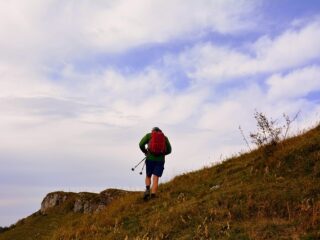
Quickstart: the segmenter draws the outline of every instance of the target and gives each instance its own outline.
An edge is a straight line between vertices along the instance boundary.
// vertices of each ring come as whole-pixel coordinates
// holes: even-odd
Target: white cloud
[[[170,96],[170,100],[167,105],[161,113],[160,111],[158,118],[163,118],[162,122],[168,124],[174,125],[179,124],[185,122],[189,119],[198,117],[200,107],[203,103],[208,97],[210,92],[204,88],[199,90],[191,91],[178,94]]]
[[[312,92],[320,91],[320,67],[315,65],[309,66],[301,69],[297,69],[285,75],[279,74],[275,74],[270,77],[266,81],[269,87],[268,98],[275,100],[280,99],[292,98],[296,98],[303,97]]]
[[[254,109],[264,104],[261,100],[263,95],[259,87],[255,86],[251,86],[248,88],[230,92],[229,94],[222,99],[220,99],[216,102],[208,103],[203,105],[201,117],[199,118],[198,127],[203,129],[214,130],[217,134],[222,135],[226,133],[226,130],[237,130],[237,126],[245,122],[252,113]]]
[[[54,0],[45,1],[33,0],[15,0],[0,3],[0,13],[2,17],[0,24],[0,43],[1,57],[21,62],[26,60],[38,62],[54,62],[59,63],[73,59],[88,53],[93,53],[101,51],[113,52],[123,51],[144,44],[161,43],[166,42],[175,38],[198,35],[209,29],[216,32],[232,34],[241,30],[252,28],[252,22],[248,20],[250,15],[255,9],[258,2],[250,0],[227,0],[223,1],[203,0],[199,1],[171,0],[155,0],[151,1],[145,0],[128,1],[124,0],[112,1],[103,1],[73,0],[65,2]]]
[[[110,45],[114,49],[122,49],[128,46],[134,46],[149,42],[162,42],[190,33],[200,34],[202,30],[207,29],[222,33],[232,33],[252,27],[252,23],[245,16],[250,14],[255,8],[256,4],[252,1],[236,1],[232,0],[222,1],[212,1],[208,0],[192,1],[188,0],[154,1],[141,0],[133,2],[120,1],[112,8],[106,9],[97,13],[93,18],[88,28],[93,34],[93,41],[104,48],[110,49]],[[231,4],[234,7],[230,8]]]
[[[254,47],[255,53],[259,62],[259,66],[262,71],[275,71],[291,67],[295,67],[305,63],[311,60],[318,59],[320,54],[320,45],[318,44],[320,40],[320,24],[319,19],[314,20],[314,21],[307,24],[302,27],[297,29],[293,28],[286,31],[276,38],[272,39],[267,36],[262,37],[256,42]]]
[[[46,76],[42,72],[25,66],[2,62],[0,60],[0,97],[21,97],[44,96],[58,96],[63,90],[61,87],[46,79]]]
[[[201,81],[205,80],[214,83],[221,83],[227,81],[233,81],[245,76],[250,76],[262,73],[271,73],[275,71],[281,71],[304,65],[315,59],[319,59],[320,53],[320,24],[318,20],[313,21],[298,29],[294,28],[285,31],[279,35],[273,38],[266,36],[261,37],[251,45],[244,47],[239,52],[238,48],[233,48],[225,46],[218,46],[208,42],[199,44],[181,53],[179,57],[167,57],[167,64],[174,64],[178,63],[187,69],[189,77],[197,81]]]

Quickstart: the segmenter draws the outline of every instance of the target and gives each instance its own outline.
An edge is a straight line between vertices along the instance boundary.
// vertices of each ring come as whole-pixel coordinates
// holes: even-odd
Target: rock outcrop
[[[71,211],[81,213],[89,213],[101,211],[103,209],[110,203],[114,200],[128,193],[128,191],[121,190],[115,189],[108,189],[103,191],[98,194],[94,193],[82,192],[78,193],[56,192],[49,193],[43,200],[41,204],[41,208],[40,211],[42,214],[46,214],[50,212],[50,211],[59,207],[66,211]]]
[[[50,209],[54,207],[58,206],[65,202],[68,198],[68,193],[62,192],[54,192],[47,194],[47,195],[43,200],[41,204],[41,210],[40,208],[41,213],[45,213]]]

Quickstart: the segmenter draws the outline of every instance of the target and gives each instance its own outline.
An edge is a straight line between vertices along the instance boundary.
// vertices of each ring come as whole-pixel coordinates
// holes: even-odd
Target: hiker
[[[168,139],[158,127],[154,127],[151,132],[146,134],[140,141],[139,146],[141,150],[146,156],[146,176],[145,180],[146,188],[144,195],[144,200],[148,200],[150,197],[155,199],[157,191],[159,179],[163,174],[165,159],[165,155],[170,154],[172,149],[170,143]],[[151,182],[152,177],[152,187],[150,190]],[[149,147],[146,149],[146,145]],[[149,194],[151,189],[151,195]]]

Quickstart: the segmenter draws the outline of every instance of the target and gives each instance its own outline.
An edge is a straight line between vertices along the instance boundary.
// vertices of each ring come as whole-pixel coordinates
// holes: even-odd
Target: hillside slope
[[[72,196],[66,198],[58,204],[54,204],[44,211],[40,211],[20,221],[8,230],[0,234],[0,240],[57,239],[190,239],[320,239],[320,126],[302,135],[289,139],[274,146],[265,147],[230,159],[218,165],[175,177],[172,181],[161,185],[159,189],[159,198],[145,202],[141,200],[141,193],[133,192],[118,195],[103,208],[95,208],[91,211],[84,212],[85,202],[100,204],[101,194],[85,195],[85,201],[79,211],[75,211],[75,201],[79,202],[80,195],[72,193],[60,193]]]

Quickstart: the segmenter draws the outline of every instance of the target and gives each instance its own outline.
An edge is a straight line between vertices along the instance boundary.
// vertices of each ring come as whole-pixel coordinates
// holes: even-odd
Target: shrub
[[[276,145],[280,140],[284,140],[287,138],[289,131],[292,122],[296,120],[300,112],[300,111],[291,119],[288,115],[284,113],[283,116],[285,122],[282,126],[278,124],[276,120],[270,119],[263,113],[256,110],[254,114],[254,118],[256,119],[257,125],[257,130],[249,135],[252,143],[259,147],[266,145]],[[247,145],[249,146],[248,142],[245,137],[241,128],[240,126],[239,128],[241,133],[245,140]]]

